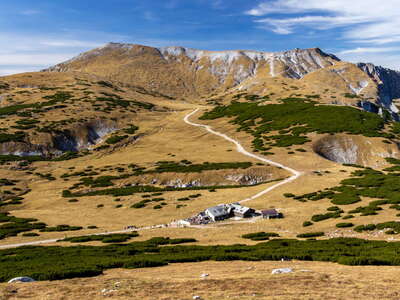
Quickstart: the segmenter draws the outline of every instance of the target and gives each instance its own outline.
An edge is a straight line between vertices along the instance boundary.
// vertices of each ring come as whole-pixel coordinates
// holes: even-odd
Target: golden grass
[[[7,244],[99,232],[120,230],[129,225],[144,226],[168,223],[174,220],[189,217],[210,206],[218,204],[239,201],[260,192],[271,184],[235,189],[219,190],[213,194],[208,191],[167,192],[162,196],[168,205],[160,210],[153,210],[154,203],[150,203],[146,208],[136,209],[128,208],[133,204],[142,200],[141,195],[121,197],[121,202],[115,202],[115,197],[105,196],[79,198],[78,203],[69,203],[68,199],[61,197],[61,192],[77,182],[79,178],[70,178],[67,182],[59,179],[62,174],[72,172],[68,168],[75,167],[74,171],[82,170],[91,165],[95,170],[108,166],[125,166],[132,163],[147,167],[153,166],[155,162],[163,160],[179,161],[185,159],[195,163],[249,161],[255,163],[259,161],[238,153],[232,144],[217,136],[207,133],[204,129],[191,126],[183,122],[183,116],[199,106],[182,101],[170,101],[147,95],[138,96],[136,92],[127,90],[127,94],[138,100],[144,100],[166,108],[161,111],[141,112],[124,121],[138,125],[143,136],[135,143],[114,150],[106,151],[64,162],[34,162],[35,172],[50,173],[58,179],[56,181],[49,181],[21,171],[10,170],[10,166],[1,166],[0,177],[21,179],[21,184],[32,188],[32,192],[24,196],[24,204],[11,208],[11,214],[20,217],[34,217],[52,226],[60,224],[83,226],[97,225],[100,229],[61,233],[41,233],[41,237],[13,237],[0,241],[0,244]],[[250,223],[224,224],[214,224],[209,228],[157,229],[141,232],[140,239],[154,236],[193,237],[206,244],[242,242],[241,234],[258,231],[276,231],[284,237],[294,237],[299,233],[314,231],[324,231],[331,235],[361,236],[387,239],[385,235],[356,234],[347,229],[336,230],[335,225],[340,219],[331,220],[315,223],[313,227],[303,228],[302,223],[318,213],[324,213],[332,204],[327,200],[304,203],[283,197],[283,193],[303,194],[338,185],[341,180],[348,177],[354,168],[343,166],[319,157],[313,151],[313,142],[306,145],[272,149],[275,154],[268,157],[302,172],[302,176],[295,181],[280,187],[263,196],[245,204],[256,209],[277,208],[284,214],[285,218],[278,220],[256,220]],[[100,79],[96,76],[73,73],[29,73],[6,78],[16,86],[26,85],[35,86],[46,85],[49,81],[55,86],[76,84],[76,78],[82,78],[92,82]],[[241,142],[246,149],[251,150],[252,137],[243,132],[236,132],[236,127],[223,119],[205,122],[218,131],[225,133]],[[349,221],[360,224],[395,220],[394,211],[386,210],[373,217],[358,217]],[[273,179],[290,176],[288,172],[271,166],[265,166],[264,172],[270,173]],[[291,79],[269,78],[274,88],[285,87],[280,81],[287,81],[286,86],[293,84]],[[176,199],[201,192],[202,197],[186,202],[180,202]],[[367,138],[375,150],[382,146],[381,139]],[[208,177],[213,181],[213,172],[205,172],[198,177]],[[314,141],[320,139],[322,135],[310,134],[310,138]],[[365,201],[352,206],[344,207],[345,211],[368,202]],[[296,148],[305,148],[307,152],[297,152]],[[318,176],[314,171],[321,171],[324,176]],[[179,209],[175,206],[180,204],[188,205]],[[194,178],[197,174],[191,174],[184,177]],[[54,121],[59,118],[58,114],[53,114]],[[97,208],[98,204],[103,204],[105,208]],[[116,174],[108,171],[102,175]],[[301,80],[298,84],[307,88]],[[384,166],[382,157],[378,162]],[[128,181],[119,181],[117,184],[127,183]],[[119,204],[123,204],[122,208],[115,208]],[[288,151],[296,152],[289,156]],[[96,91],[103,90],[96,86]],[[199,112],[193,119],[202,114]],[[30,90],[36,87],[24,88]]]
[[[42,233],[40,237],[12,237],[0,242],[0,244],[7,244],[68,236],[89,234],[99,232],[121,230],[129,225],[142,226],[165,224],[175,220],[189,217],[206,208],[217,204],[239,201],[257,193],[274,183],[237,189],[219,190],[213,194],[208,191],[167,192],[162,195],[168,205],[159,211],[152,208],[158,203],[150,203],[147,207],[139,209],[128,208],[133,204],[142,200],[141,195],[121,197],[121,202],[115,202],[115,197],[107,196],[83,197],[76,203],[69,203],[67,198],[61,197],[61,191],[72,185],[78,179],[71,179],[67,183],[61,180],[49,181],[26,175],[33,190],[25,196],[26,200],[22,206],[16,206],[11,214],[21,217],[35,217],[51,226],[62,224],[85,226],[96,225],[100,229],[61,233]],[[294,237],[299,233],[314,231],[323,231],[330,235],[340,235],[376,238],[375,234],[359,234],[347,229],[336,230],[335,225],[342,219],[332,219],[316,223],[312,227],[303,228],[301,223],[310,219],[312,215],[326,212],[326,208],[333,206],[328,199],[314,202],[302,203],[282,195],[287,192],[303,194],[338,185],[341,180],[347,177],[354,168],[342,166],[324,159],[315,154],[312,149],[312,144],[300,146],[308,152],[288,155],[288,149],[273,149],[274,154],[268,158],[303,172],[302,176],[295,181],[282,186],[259,198],[245,204],[256,209],[277,208],[284,214],[284,218],[277,220],[255,220],[248,223],[240,223],[216,224],[203,229],[185,228],[176,229],[171,228],[142,231],[140,239],[156,236],[185,237],[193,237],[205,244],[246,242],[239,237],[245,233],[260,231],[278,232],[283,237]],[[162,118],[159,113],[142,113],[139,125],[145,136],[136,143],[107,154],[96,154],[68,161],[55,163],[42,162],[35,164],[42,173],[51,173],[57,177],[69,172],[68,168],[73,166],[77,170],[81,170],[90,165],[97,169],[109,165],[115,166],[133,163],[149,167],[157,161],[187,159],[197,164],[205,161],[216,162],[239,161],[257,161],[237,153],[232,144],[203,130],[184,123],[181,119],[191,110],[163,113]],[[241,132],[236,132],[234,127],[221,120],[209,122],[215,129],[228,134],[241,142],[247,149],[251,149],[251,137]],[[349,221],[359,224],[382,221],[390,221],[395,219],[393,211],[386,210],[375,217],[360,217]],[[289,174],[273,167],[266,167],[276,179]],[[203,194],[200,198],[185,202],[180,202],[176,200],[197,193]],[[364,202],[343,208],[347,211]],[[314,171],[329,172],[319,176]],[[387,235],[379,234],[378,238],[387,239]],[[180,204],[188,205],[179,209],[175,206]],[[104,204],[104,208],[96,208],[100,204]],[[119,204],[123,204],[122,208],[115,208]],[[315,134],[313,139],[320,138]]]
[[[182,300],[192,299],[196,295],[207,300],[233,299],[237,300],[258,299],[345,299],[363,299],[367,300],[384,299],[398,299],[400,295],[399,281],[400,271],[397,267],[380,266],[378,272],[376,267],[351,267],[331,263],[294,261],[286,262],[211,262],[176,264],[158,268],[129,270],[123,269],[107,270],[104,275],[93,278],[76,279],[48,282],[40,282],[21,284],[0,284],[0,299],[105,299]],[[293,273],[276,275],[270,275],[274,268],[293,267]],[[200,278],[203,273],[210,274],[205,278]]]

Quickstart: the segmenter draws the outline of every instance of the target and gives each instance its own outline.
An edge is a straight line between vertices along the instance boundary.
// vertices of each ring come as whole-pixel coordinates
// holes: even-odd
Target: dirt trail
[[[275,162],[266,158],[252,153],[245,150],[243,146],[236,140],[222,133],[216,131],[212,129],[209,125],[205,125],[192,122],[189,119],[190,117],[199,111],[199,108],[185,116],[184,121],[188,124],[193,126],[205,128],[209,132],[213,134],[221,137],[236,145],[236,150],[246,156],[251,157],[263,162],[279,167],[288,171],[293,174],[292,176],[254,195],[252,197],[241,200],[239,203],[242,203],[253,200],[262,196],[273,190],[278,187],[286,184],[297,179],[302,173],[284,165],[280,163]]]
[[[246,156],[251,157],[263,162],[279,167],[288,171],[292,173],[292,176],[278,183],[273,185],[251,197],[239,201],[239,203],[243,203],[260,197],[266,194],[276,188],[280,186],[288,183],[297,179],[302,173],[284,165],[246,151],[242,145],[236,140],[222,133],[213,130],[210,126],[196,123],[190,121],[189,118],[199,111],[199,107],[192,112],[186,115],[183,120],[186,123],[193,126],[205,128],[209,132],[213,134],[221,137],[236,145],[236,150]],[[16,247],[55,243],[59,240],[64,238],[58,239],[52,239],[37,241],[16,244],[0,245],[0,249],[14,248]],[[118,231],[98,233],[94,235],[101,235],[122,233],[126,233],[134,231],[139,231],[160,228],[166,225],[164,224],[161,225],[156,225],[139,228]]]

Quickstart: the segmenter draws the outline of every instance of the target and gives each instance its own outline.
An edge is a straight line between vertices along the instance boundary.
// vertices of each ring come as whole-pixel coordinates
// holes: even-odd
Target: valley
[[[167,268],[175,268],[180,260],[213,264],[210,260],[280,260],[279,255],[271,257],[262,256],[257,248],[276,244],[276,253],[283,253],[286,246],[280,243],[295,243],[290,259],[328,261],[351,265],[385,264],[398,265],[392,246],[398,244],[400,231],[399,196],[400,135],[396,94],[385,85],[385,78],[395,82],[400,76],[397,72],[347,63],[318,49],[298,49],[280,53],[266,53],[251,51],[210,52],[185,48],[155,48],[138,45],[109,44],[43,71],[0,77],[0,248],[7,265],[0,274],[2,282],[12,275],[12,254],[24,256],[30,247],[39,253],[27,275],[37,275],[41,280],[96,276],[111,268],[140,268],[148,265],[127,265],[129,259],[137,257],[123,257],[122,261],[109,261],[107,249],[125,254],[130,251],[146,261],[151,252],[158,253],[160,244],[173,252],[192,247],[208,247],[197,257],[186,256],[157,260],[156,264],[172,264]],[[283,218],[232,218],[203,225],[183,225],[178,223],[216,205],[238,203],[258,211],[276,210]],[[62,265],[52,276],[50,270],[40,271],[41,260],[66,250],[74,262],[74,250],[95,251],[104,261],[103,267],[75,262],[70,269]],[[364,258],[355,253],[348,253],[349,260],[327,259],[338,256],[337,252],[311,258],[302,256],[304,248],[321,245],[322,251],[328,251],[325,242],[338,246],[353,242],[367,248],[371,244],[387,248],[385,253],[368,252]],[[226,246],[217,257],[208,253],[215,245]],[[254,256],[228,255],[230,250],[242,253],[254,251]]]

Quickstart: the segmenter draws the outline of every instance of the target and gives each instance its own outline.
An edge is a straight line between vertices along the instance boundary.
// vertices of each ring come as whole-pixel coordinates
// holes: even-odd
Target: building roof
[[[239,205],[241,204],[232,203],[234,204],[230,204],[230,205],[234,211],[234,212],[242,214],[244,214],[252,209],[249,208],[244,206]]]
[[[267,210],[263,210],[260,212],[264,215],[279,215],[279,212],[275,209],[269,209]]]
[[[207,209],[206,211],[211,215],[215,217],[224,216],[230,213],[230,208],[224,205],[219,205]]]

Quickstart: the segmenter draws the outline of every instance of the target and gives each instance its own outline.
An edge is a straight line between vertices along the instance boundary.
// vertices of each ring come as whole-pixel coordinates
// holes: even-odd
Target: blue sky
[[[153,46],[181,46],[212,50],[243,49],[266,51],[277,51],[299,48],[319,47],[328,52],[333,53],[345,60],[371,62],[396,69],[400,69],[400,11],[397,0],[259,0],[79,0],[1,0],[0,5],[0,75],[37,70],[68,59],[80,53],[110,42],[138,43]]]

